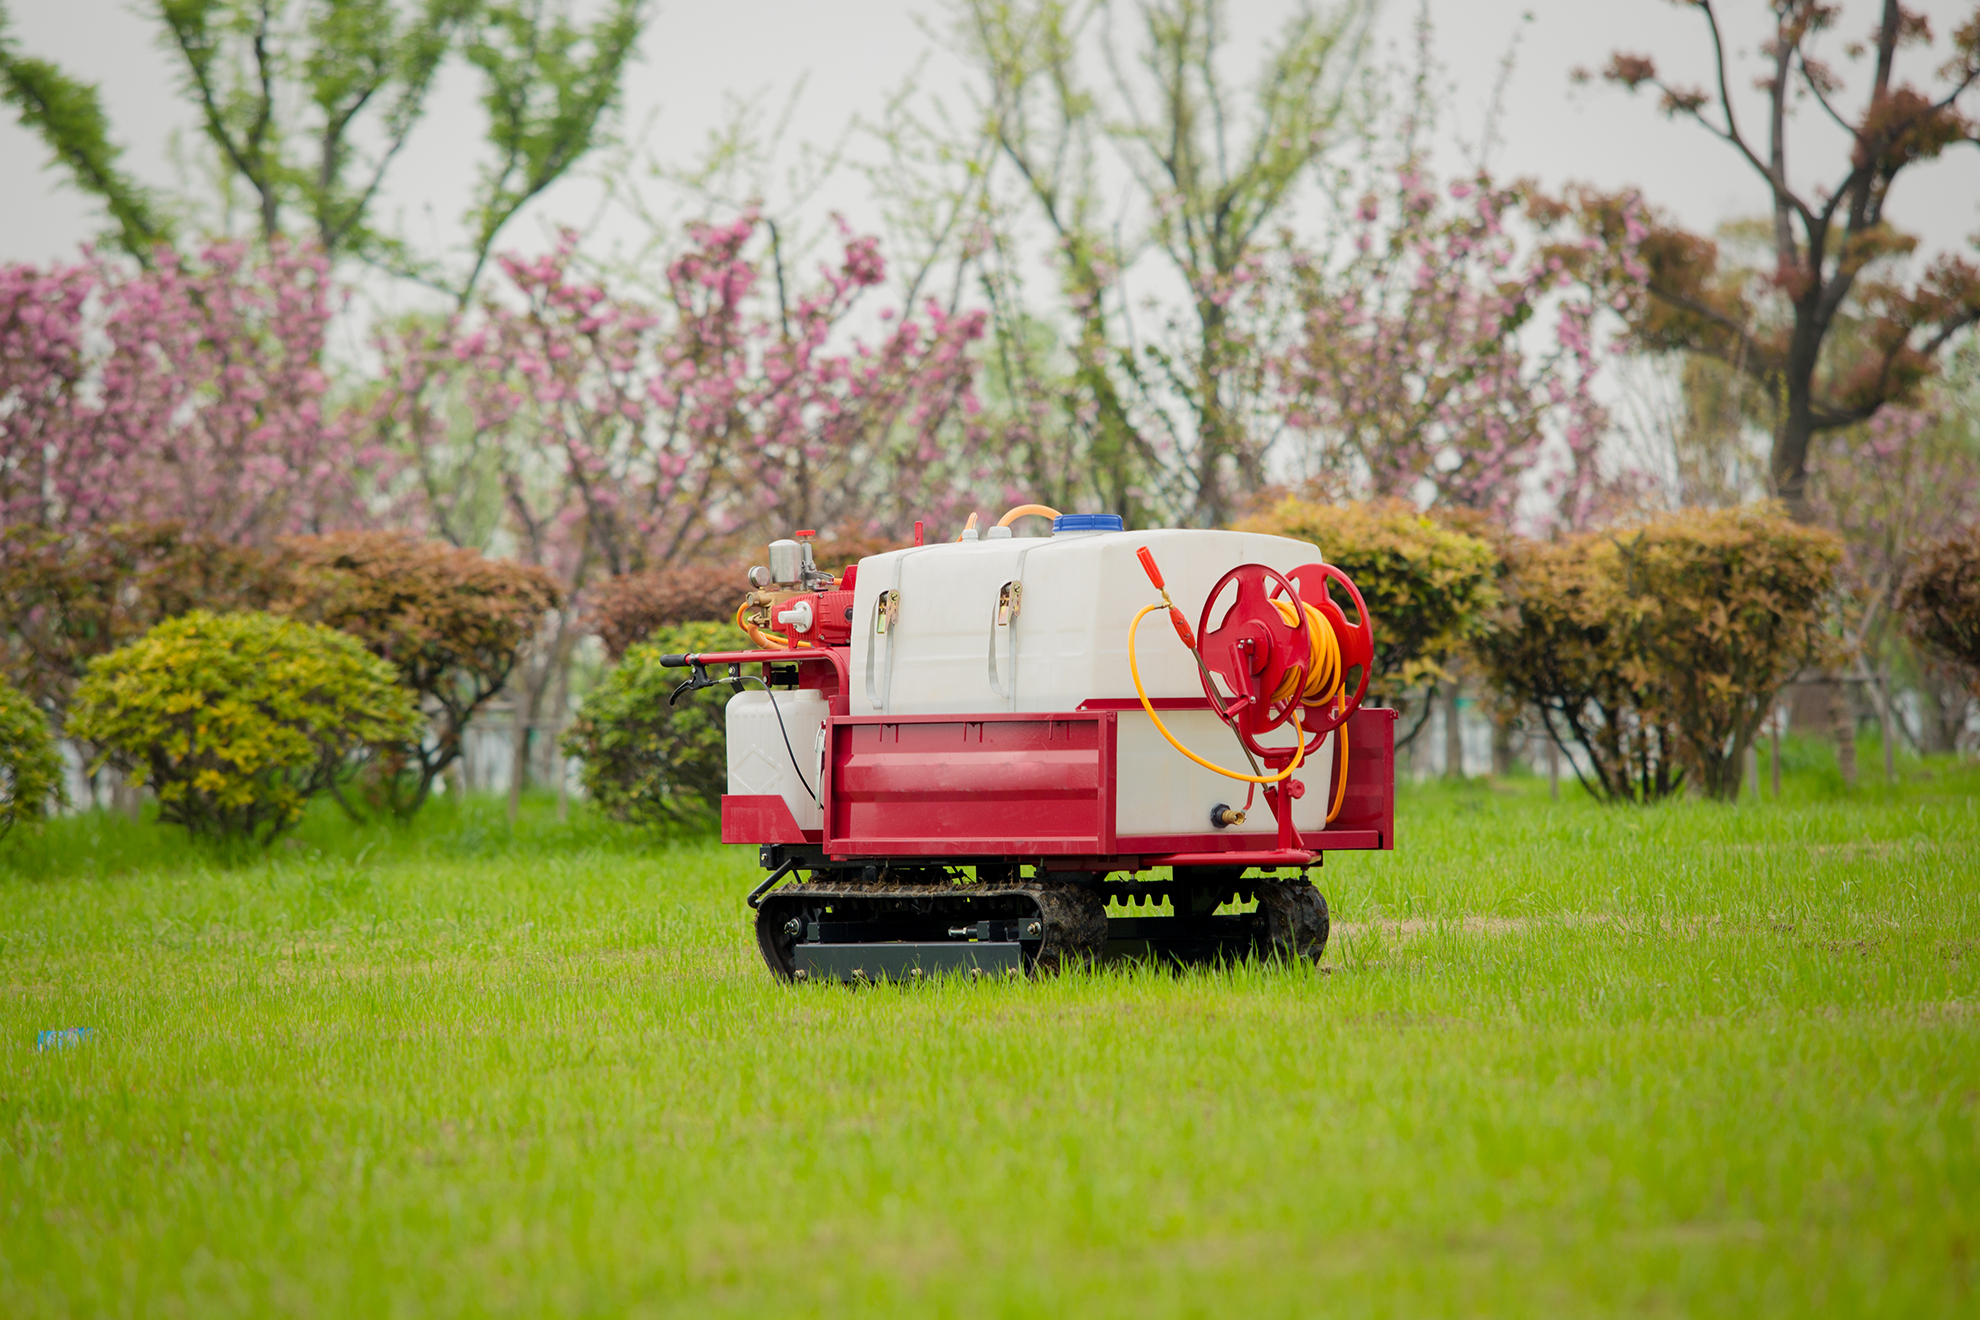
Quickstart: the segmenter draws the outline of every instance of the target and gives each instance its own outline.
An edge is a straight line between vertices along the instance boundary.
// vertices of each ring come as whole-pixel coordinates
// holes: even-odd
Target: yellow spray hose
[[[1150,613],[1169,609],[1167,603],[1144,606],[1130,625],[1129,648],[1130,671],[1140,702],[1157,730],[1174,749],[1194,763],[1226,777],[1247,783],[1272,784],[1287,779],[1302,764],[1305,740],[1297,706],[1292,714],[1296,740],[1294,760],[1285,770],[1269,776],[1247,774],[1220,767],[1183,746],[1164,724],[1148,697],[1139,673],[1136,640],[1139,624]],[[1303,695],[1310,700],[1341,699],[1342,671],[1338,638],[1317,610],[1307,604],[1310,634],[1313,640],[1308,682]],[[1344,726],[1340,731],[1340,783],[1327,816],[1329,823],[1337,816],[1344,801],[1348,750],[1347,734]],[[1290,672],[1274,696],[1275,702],[1290,696],[1294,675]],[[1273,601],[1289,625],[1294,619],[1291,601]]]
[[[1149,613],[1167,610],[1167,605],[1152,604],[1142,608],[1130,625],[1129,659],[1132,678],[1143,707],[1156,728],[1174,749],[1193,762],[1226,777],[1244,782],[1270,784],[1281,782],[1299,768],[1303,757],[1304,739],[1302,734],[1297,741],[1294,760],[1285,770],[1269,776],[1258,776],[1230,770],[1212,763],[1183,746],[1168,729],[1155,710],[1147,695],[1139,673],[1136,651],[1136,637],[1140,623]],[[1298,716],[1295,708],[1294,721],[1296,732],[1299,728]]]

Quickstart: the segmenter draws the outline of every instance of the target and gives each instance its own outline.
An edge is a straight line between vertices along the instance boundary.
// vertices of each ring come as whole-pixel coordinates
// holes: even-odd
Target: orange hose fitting
[[[1015,507],[1005,513],[996,526],[1008,527],[1017,519],[1026,516],[1039,516],[1056,520],[1061,514],[1051,507],[1035,503],[1027,503]]]

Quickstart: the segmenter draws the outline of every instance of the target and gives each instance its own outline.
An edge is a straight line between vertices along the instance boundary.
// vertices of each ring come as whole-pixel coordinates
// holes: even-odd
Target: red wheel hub
[[[1207,697],[1231,714],[1240,737],[1256,755],[1269,756],[1291,750],[1262,747],[1256,740],[1288,720],[1299,703],[1312,651],[1312,637],[1306,612],[1295,609],[1295,622],[1288,623],[1271,601],[1280,590],[1297,601],[1298,589],[1284,574],[1260,564],[1244,564],[1226,573],[1209,593],[1199,618],[1198,649],[1206,669],[1203,682]],[[1235,598],[1213,628],[1211,616],[1234,583]],[[1290,673],[1293,677],[1287,698],[1274,699]],[[1222,679],[1230,695],[1215,690],[1210,675]]]

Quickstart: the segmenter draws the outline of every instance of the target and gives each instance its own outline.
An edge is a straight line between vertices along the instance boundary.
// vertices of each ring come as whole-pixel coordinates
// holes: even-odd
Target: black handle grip
[[[691,662],[691,654],[663,654],[660,658],[661,667],[674,668],[687,668]]]

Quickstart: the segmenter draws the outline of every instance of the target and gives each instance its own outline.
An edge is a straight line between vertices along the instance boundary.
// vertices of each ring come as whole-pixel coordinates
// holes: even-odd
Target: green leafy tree
[[[638,825],[699,827],[713,822],[726,786],[725,706],[735,690],[723,684],[683,696],[679,704],[668,704],[686,672],[659,664],[663,654],[734,649],[748,645],[732,623],[688,623],[656,630],[646,642],[629,647],[618,664],[586,698],[563,742],[565,753],[583,760],[582,781],[591,800],[613,817]]]
[[[21,693],[0,680],[0,837],[4,837],[18,820],[35,820],[45,815],[50,804],[66,805],[63,765],[44,715]]]
[[[594,22],[577,21],[571,0],[152,0],[145,7],[172,55],[223,183],[223,201],[242,196],[263,238],[308,237],[333,257],[357,257],[445,289],[465,302],[506,222],[603,142],[625,72],[652,8],[649,0],[609,0]],[[415,249],[377,223],[375,206],[396,161],[417,129],[450,57],[464,61],[481,77],[488,155],[464,221],[465,257]],[[0,40],[0,92],[81,190],[101,200],[117,224],[116,241],[142,259],[170,232],[150,194],[115,167],[119,150],[94,89]]]
[[[170,227],[151,193],[117,165],[122,149],[114,144],[96,86],[75,79],[50,62],[24,55],[7,35],[7,13],[0,6],[0,100],[14,109],[21,124],[46,142],[57,164],[68,171],[81,191],[100,199],[116,227],[109,236],[121,247],[146,262],[154,246],[170,238]]]
[[[298,822],[309,798],[328,789],[374,749],[400,747],[418,736],[417,712],[390,664],[367,653],[356,639],[329,628],[254,612],[215,616],[201,610],[161,624],[136,641],[92,662],[71,706],[69,732],[104,749],[99,757],[157,794],[160,819],[201,836],[269,841]]]
[[[1350,99],[1365,53],[1371,4],[1350,0],[1325,10],[1301,3],[1268,42],[1249,87],[1232,78],[1230,6],[1219,0],[958,0],[952,7],[952,45],[971,68],[969,131],[943,128],[939,102],[925,123],[903,108],[884,130],[895,157],[874,183],[932,254],[955,258],[977,276],[994,312],[990,398],[1007,413],[1005,442],[1028,453],[1032,494],[1061,506],[1097,504],[1138,522],[1148,513],[1221,526],[1266,484],[1265,450],[1284,421],[1263,369],[1261,315],[1250,296],[1277,231],[1318,181],[1317,164],[1351,129]],[[1173,316],[1137,328],[1126,280],[1181,290]],[[1043,318],[1025,287],[1039,233],[1057,286],[1059,310]]]
[[[490,256],[497,235],[521,207],[549,187],[603,140],[602,123],[619,101],[623,74],[646,20],[649,0],[611,0],[604,17],[587,27],[574,22],[567,11],[544,0],[487,3],[467,48],[468,58],[481,74],[492,162],[484,167],[480,187],[469,217],[473,265],[461,287],[464,302]]]

